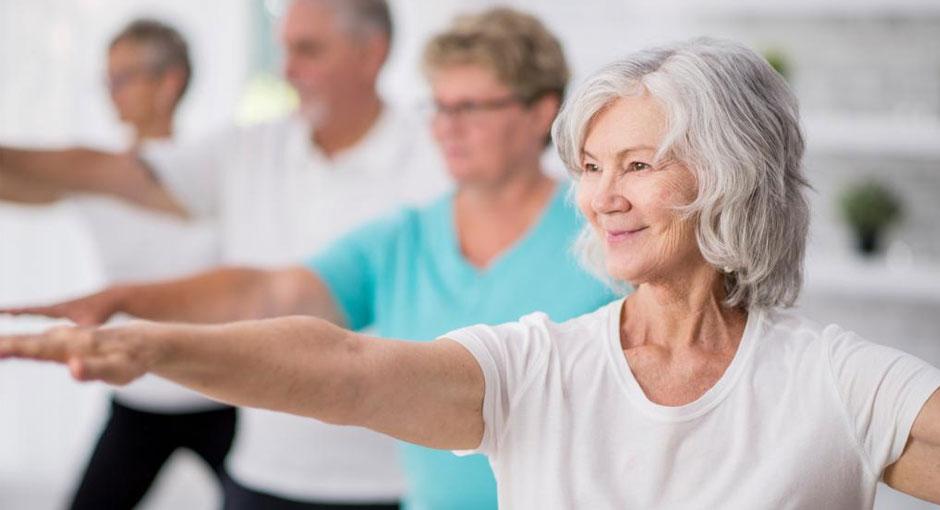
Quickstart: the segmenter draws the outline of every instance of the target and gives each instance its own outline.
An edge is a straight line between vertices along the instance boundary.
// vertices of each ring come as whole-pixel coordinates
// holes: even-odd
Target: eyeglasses
[[[134,79],[142,75],[148,75],[153,76],[157,73],[153,68],[140,66],[142,67],[131,68],[106,77],[106,85],[110,91],[115,91],[121,89]]]
[[[449,117],[455,120],[471,120],[476,119],[486,113],[502,109],[519,104],[524,104],[525,102],[522,98],[514,95],[501,98],[488,99],[482,100],[469,100],[461,101],[451,104],[447,104],[437,101],[430,103],[430,109],[435,118]]]

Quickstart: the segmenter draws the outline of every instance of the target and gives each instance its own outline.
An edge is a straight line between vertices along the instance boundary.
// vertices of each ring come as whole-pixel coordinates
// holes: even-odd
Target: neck
[[[172,115],[158,117],[139,123],[134,126],[135,132],[135,144],[139,144],[146,141],[170,138],[173,133],[173,122]]]
[[[718,351],[738,347],[748,313],[740,308],[729,308],[722,303],[726,296],[722,275],[708,264],[702,261],[686,271],[674,271],[667,280],[642,283],[624,304],[624,312],[621,326],[624,348],[652,343],[669,350],[693,347],[709,351]]]
[[[488,266],[491,261],[519,239],[536,222],[551,196],[555,184],[535,166],[535,170],[485,185],[471,185],[461,184],[454,199],[454,219],[461,252],[472,265],[482,268]]]
[[[538,210],[554,188],[554,182],[542,172],[540,164],[536,159],[512,172],[508,173],[493,181],[467,183],[460,185],[456,195],[456,201],[458,205],[467,210],[484,211],[497,215],[513,214],[523,211],[526,207],[519,207],[534,202],[539,205]]]
[[[357,98],[357,101],[347,105],[333,105],[329,111],[324,112],[324,117],[313,130],[311,140],[328,158],[355,145],[364,138],[371,129],[382,112],[384,105],[373,89]]]

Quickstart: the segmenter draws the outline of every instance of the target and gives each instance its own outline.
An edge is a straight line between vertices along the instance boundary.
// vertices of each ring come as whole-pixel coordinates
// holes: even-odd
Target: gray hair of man
[[[589,77],[565,103],[551,131],[562,160],[577,179],[581,171],[583,144],[595,116],[618,98],[646,93],[659,102],[667,118],[667,131],[656,154],[656,161],[672,158],[686,163],[696,178],[698,192],[695,201],[677,209],[696,221],[696,241],[704,259],[723,274],[726,293],[725,306],[756,307],[792,306],[799,294],[803,279],[803,263],[810,211],[804,191],[809,187],[802,170],[804,143],[800,128],[797,100],[782,77],[757,53],[737,43],[709,38],[697,38],[681,43],[644,50],[608,65]],[[587,269],[621,291],[625,282],[614,282],[605,272],[603,247],[588,225],[573,248]]]
[[[393,35],[393,23],[387,0],[293,0],[297,1],[316,1],[325,2],[336,15],[343,28],[350,34],[356,37],[362,37],[377,34],[386,38],[390,46]]]

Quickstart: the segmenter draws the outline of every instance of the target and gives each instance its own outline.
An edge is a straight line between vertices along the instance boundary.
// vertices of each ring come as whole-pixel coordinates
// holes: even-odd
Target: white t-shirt
[[[206,269],[219,263],[215,225],[209,220],[189,221],[133,205],[117,199],[92,195],[73,195],[67,203],[86,224],[108,283],[150,281],[179,277]],[[132,408],[150,412],[175,414],[202,411],[219,408],[221,404],[189,389],[152,375],[147,375],[126,386],[115,389],[114,396],[117,401]],[[140,150],[172,150],[175,144],[171,139],[146,141]],[[126,320],[126,317],[115,317],[112,322]]]
[[[192,213],[218,219],[223,263],[268,267],[299,263],[356,226],[406,204],[416,204],[439,195],[449,185],[443,165],[423,126],[387,108],[367,135],[355,147],[328,158],[311,143],[310,128],[297,116],[228,132],[186,150],[144,154],[144,159]],[[297,501],[352,502],[399,500],[405,487],[393,440],[365,429],[333,426],[315,420],[256,409],[242,409],[240,414],[235,442],[226,463],[230,476],[245,486]]]
[[[674,407],[652,404],[632,375],[620,345],[619,327],[622,299],[591,313],[558,325],[539,312],[501,326],[473,326],[444,335],[461,343],[477,358],[486,380],[483,407],[485,430],[479,451],[489,456],[497,480],[500,508],[773,509],[871,509],[881,473],[902,454],[913,422],[926,400],[940,385],[940,370],[912,356],[866,341],[834,325],[823,327],[789,312],[759,310],[750,314],[737,354],[716,385],[691,404]]]

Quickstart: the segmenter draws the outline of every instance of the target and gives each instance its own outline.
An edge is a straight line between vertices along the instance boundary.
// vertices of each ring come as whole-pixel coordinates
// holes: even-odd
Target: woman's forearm
[[[322,320],[308,317],[287,317],[210,326],[174,325],[147,325],[146,341],[158,346],[148,371],[179,383],[212,397],[235,405],[263,408],[307,416],[334,423],[348,423],[353,415],[358,391],[355,359],[362,340],[357,334],[342,329]]]
[[[464,449],[477,447],[483,435],[482,405],[484,384],[482,370],[469,352],[455,341],[411,342],[366,337],[313,317],[288,317],[217,325],[194,325],[141,322],[103,328],[60,327],[35,335],[0,335],[0,357],[52,361],[68,365],[74,377],[80,380],[101,380],[113,384],[125,384],[151,372],[233,405],[257,407],[311,417],[330,423],[363,426],[409,442],[437,448]]]
[[[218,323],[280,316],[300,312],[293,307],[292,296],[284,296],[285,291],[280,288],[278,272],[247,268],[226,267],[180,279],[157,283],[124,285],[115,287],[106,291],[112,295],[115,311],[150,320],[198,323]]]
[[[259,318],[260,315],[253,304],[259,300],[260,271],[235,268],[222,268],[184,278],[155,283],[120,285],[107,290],[115,311],[148,320],[161,321],[200,323],[216,323]]]
[[[134,153],[111,153],[85,148],[74,148],[54,150],[39,150],[4,147],[0,146],[0,176],[23,179],[58,193],[81,193],[104,194],[124,200],[139,206],[186,218],[187,212],[152,176],[149,170],[140,162]]]

